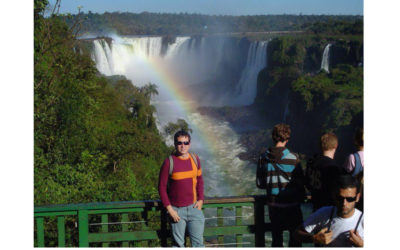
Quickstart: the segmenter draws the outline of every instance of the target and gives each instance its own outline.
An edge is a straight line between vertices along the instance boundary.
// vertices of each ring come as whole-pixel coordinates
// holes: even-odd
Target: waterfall
[[[165,59],[170,59],[177,55],[179,51],[179,49],[182,45],[184,43],[191,38],[189,37],[177,37],[175,43],[169,45],[167,49],[166,56],[165,54]]]
[[[124,75],[128,73],[131,68],[130,66],[135,65],[134,60],[138,58],[143,58],[141,59],[157,57],[161,51],[162,37],[145,37],[143,38],[122,38],[117,43],[113,41],[111,47],[103,40],[93,40],[94,47],[94,51],[92,54],[92,58],[96,62],[96,66],[99,71],[107,76],[119,74]]]
[[[252,42],[250,46],[247,58],[247,62],[246,66],[236,87],[236,94],[237,98],[235,100],[235,105],[249,105],[253,103],[255,96],[256,98],[258,72],[259,73],[261,69],[267,67],[267,50],[268,40],[263,42]]]
[[[103,40],[95,40],[94,42],[93,40],[94,48],[94,56],[96,64],[97,69],[103,74],[108,75],[112,75],[111,69],[109,63],[106,52],[109,48],[108,44]]]
[[[328,74],[329,72],[329,53],[331,44],[328,44],[325,48],[323,54],[323,56],[321,65],[321,69],[320,70],[324,69]]]

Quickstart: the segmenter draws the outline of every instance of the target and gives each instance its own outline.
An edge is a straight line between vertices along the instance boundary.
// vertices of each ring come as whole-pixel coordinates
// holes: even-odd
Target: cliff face
[[[354,66],[358,66],[358,64],[362,61],[363,53],[363,44],[362,42],[358,40],[348,41],[343,40],[339,40],[334,43],[331,47],[331,54],[330,52],[331,58],[330,63],[331,67],[335,67],[339,64],[348,64]]]
[[[337,158],[341,163],[348,153],[353,150],[352,134],[356,126],[363,126],[363,69],[357,66],[362,63],[363,53],[363,46],[362,37],[336,38],[323,39],[316,37],[282,37],[271,40],[268,47],[268,67],[259,72],[257,86],[257,95],[255,99],[255,107],[270,120],[275,124],[283,122],[291,125],[292,134],[290,146],[293,150],[309,155],[318,151],[318,140],[322,133],[329,131],[336,133],[339,137],[339,148],[337,152]],[[329,73],[320,70],[324,50],[327,44],[331,44],[329,56]]]

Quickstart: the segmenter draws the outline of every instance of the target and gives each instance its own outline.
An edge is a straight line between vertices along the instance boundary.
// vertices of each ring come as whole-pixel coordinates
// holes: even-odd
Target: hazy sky
[[[60,13],[70,13],[75,14],[78,10],[77,6],[83,6],[82,11],[86,12],[91,11],[95,13],[113,12],[117,11],[126,12],[140,13],[144,11],[159,13],[178,13],[182,12],[208,14],[213,15],[254,15],[277,14],[295,14],[312,15],[310,14],[320,15],[324,14],[329,15],[363,15],[363,0],[63,0],[61,3]],[[53,7],[56,0],[49,0],[50,3]]]

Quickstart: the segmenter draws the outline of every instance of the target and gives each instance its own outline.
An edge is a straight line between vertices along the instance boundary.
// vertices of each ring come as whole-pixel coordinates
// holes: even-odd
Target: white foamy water
[[[323,69],[327,72],[329,73],[329,53],[331,45],[332,44],[328,44],[325,48],[323,54],[323,56],[321,64],[321,69]]]

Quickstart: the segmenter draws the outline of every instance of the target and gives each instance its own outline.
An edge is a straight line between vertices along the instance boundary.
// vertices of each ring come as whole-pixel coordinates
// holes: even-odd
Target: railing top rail
[[[130,201],[114,202],[92,203],[65,204],[57,205],[50,205],[34,206],[34,213],[55,212],[69,211],[86,210],[116,209],[125,208],[143,208],[162,207],[161,200],[146,200],[144,201]],[[235,203],[253,203],[257,200],[265,200],[267,195],[255,195],[253,196],[238,196],[216,197],[205,197],[205,204],[212,204]]]

